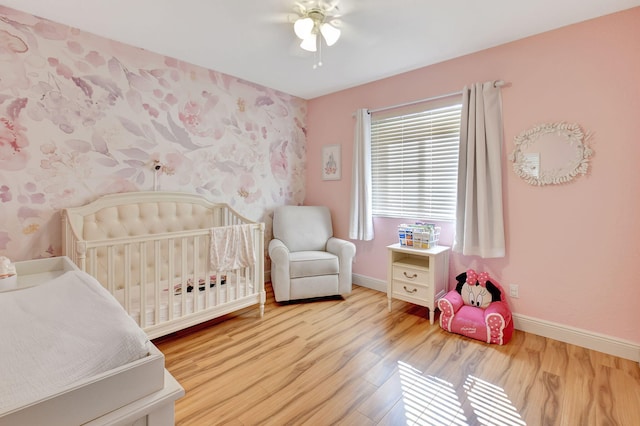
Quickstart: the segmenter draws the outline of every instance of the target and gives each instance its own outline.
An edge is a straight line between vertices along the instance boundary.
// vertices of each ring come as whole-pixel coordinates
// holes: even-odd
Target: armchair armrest
[[[511,321],[511,315],[512,317],[511,311],[506,303],[502,301],[497,301],[491,303],[485,310],[484,315],[485,319],[489,317],[489,315],[494,314],[500,315],[504,319],[506,325]]]
[[[455,315],[464,303],[460,294],[455,290],[451,290],[437,301],[437,307],[440,309],[441,313],[439,320],[441,328],[442,328],[448,331],[452,331],[452,322]]]
[[[274,293],[276,301],[290,300],[290,285],[289,250],[281,240],[277,239],[272,239],[269,243],[268,252],[271,259],[271,278],[272,282],[276,281],[282,284],[281,285],[273,286]]]
[[[455,314],[464,304],[462,297],[457,291],[453,290],[451,290],[442,297],[442,299],[445,299],[449,301],[451,305],[453,312],[451,313]]]
[[[355,255],[356,250],[355,245],[351,242],[341,239],[334,237],[328,239],[326,246],[326,250],[331,253],[339,257],[342,262],[343,259],[351,261]]]
[[[510,340],[513,328],[511,312],[506,302],[500,301],[493,302],[485,309],[484,316],[487,327],[487,342],[502,345]]]
[[[277,239],[273,239],[269,242],[268,251],[269,255],[272,260],[278,263],[280,262],[287,261],[288,263],[289,254],[289,250],[281,240]]]
[[[330,237],[327,241],[326,247],[326,251],[337,256],[339,261],[339,274],[338,278],[339,294],[343,295],[350,294],[352,287],[352,263],[356,250],[355,243],[334,237]]]

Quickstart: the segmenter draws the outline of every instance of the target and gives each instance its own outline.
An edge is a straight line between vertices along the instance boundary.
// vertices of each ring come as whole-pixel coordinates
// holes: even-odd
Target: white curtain
[[[351,239],[368,241],[374,239],[374,233],[372,215],[371,150],[371,120],[369,112],[365,109],[359,109],[356,113],[355,136],[354,140],[352,186],[349,237]]]
[[[495,88],[494,82],[474,83],[471,87],[465,87],[463,91],[463,105],[460,138],[456,222],[456,233],[453,247],[453,251],[468,255],[474,255],[486,258],[505,257],[502,191],[502,157],[501,152],[503,136],[502,111],[500,88]]]

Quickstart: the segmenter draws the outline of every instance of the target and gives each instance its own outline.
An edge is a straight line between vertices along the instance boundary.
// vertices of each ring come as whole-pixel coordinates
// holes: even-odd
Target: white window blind
[[[377,216],[419,219],[444,220],[455,220],[458,154],[460,134],[461,103],[457,100],[449,100],[444,107],[441,101],[437,104],[425,104],[411,107],[411,111],[375,113],[372,116],[371,140],[372,172],[372,190],[373,214]]]

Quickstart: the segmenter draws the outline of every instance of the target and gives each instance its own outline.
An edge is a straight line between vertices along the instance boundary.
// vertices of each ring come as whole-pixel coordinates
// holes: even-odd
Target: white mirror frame
[[[514,138],[515,149],[510,156],[515,173],[529,184],[535,185],[560,184],[570,182],[578,175],[584,175],[588,172],[589,158],[593,155],[593,151],[587,144],[592,135],[584,132],[578,124],[561,123],[547,123],[536,126],[523,132]],[[527,149],[532,148],[543,137],[554,137],[553,143],[565,143],[573,147],[575,154],[573,158],[568,158],[561,168],[544,169],[544,161],[539,153],[527,153]]]

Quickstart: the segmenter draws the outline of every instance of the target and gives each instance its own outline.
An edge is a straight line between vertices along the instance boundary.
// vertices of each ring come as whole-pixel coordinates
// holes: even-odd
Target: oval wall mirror
[[[558,123],[548,123],[536,126],[523,132],[514,139],[515,149],[510,157],[515,173],[528,183],[534,185],[560,184],[572,181],[576,176],[586,174],[588,170],[589,159],[593,154],[593,150],[587,145],[590,135],[585,133],[578,124]]]

